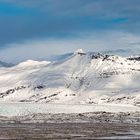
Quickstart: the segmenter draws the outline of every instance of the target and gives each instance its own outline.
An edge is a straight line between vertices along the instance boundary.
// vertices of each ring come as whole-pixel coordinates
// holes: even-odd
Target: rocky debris
[[[6,91],[0,93],[0,98],[2,98],[6,96],[15,92],[16,91],[17,91],[27,88],[24,86],[18,86],[20,87],[16,87],[13,89],[9,89]]]
[[[9,117],[0,116],[0,123],[13,123],[17,122],[24,123],[59,123],[73,122],[77,123],[84,122],[101,123],[119,123],[140,124],[140,112],[132,112],[123,113],[125,112],[115,113],[111,113],[103,111],[103,112],[84,113],[64,114],[32,114],[23,116]]]

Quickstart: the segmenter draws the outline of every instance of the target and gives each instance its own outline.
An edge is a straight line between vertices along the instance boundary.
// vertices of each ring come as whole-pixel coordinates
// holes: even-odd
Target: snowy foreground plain
[[[0,103],[0,139],[7,139],[5,140],[13,139],[17,140],[17,139],[21,140],[28,139],[32,140],[41,139],[41,140],[56,139],[64,140],[71,139],[77,140],[88,139],[121,139],[125,140],[132,139],[140,139],[140,108],[135,106],[129,105],[108,105],[110,104],[104,105],[83,105],[57,104],[21,103]]]
[[[16,139],[22,140],[27,139],[34,140],[39,139],[43,140],[54,139],[58,139],[63,140],[72,139],[76,140],[89,139],[121,139],[125,140],[132,139],[137,139],[139,140],[140,136],[140,108],[135,106],[129,105],[108,105],[110,104],[104,105],[77,105],[55,104],[50,104],[28,103],[0,103],[0,139],[13,139],[18,140]]]
[[[50,113],[55,114],[62,113],[66,114],[77,113],[96,112],[100,112],[102,111],[115,113],[124,112],[140,112],[140,107],[138,107],[130,105],[108,105],[110,104],[102,105],[85,105],[63,104],[51,104],[27,103],[0,103],[0,115],[3,116],[10,116],[8,117],[15,116],[20,116],[34,114],[42,113],[43,114],[48,114]]]

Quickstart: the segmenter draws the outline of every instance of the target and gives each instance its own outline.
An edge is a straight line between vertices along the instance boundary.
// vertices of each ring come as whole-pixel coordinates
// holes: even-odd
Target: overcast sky
[[[82,48],[86,51],[96,51],[122,49],[139,49],[140,41],[140,0],[0,0],[0,60],[6,61],[10,62],[15,61],[19,62],[28,59],[34,59],[36,60],[46,58],[52,55],[58,54],[62,54],[67,52],[71,52],[79,48]]]

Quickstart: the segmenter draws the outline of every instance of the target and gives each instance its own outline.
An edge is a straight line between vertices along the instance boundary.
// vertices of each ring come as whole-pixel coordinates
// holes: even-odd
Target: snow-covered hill
[[[133,57],[123,57],[111,55],[107,55],[91,53],[86,53],[81,50],[79,50],[65,58],[55,62],[49,62],[45,61],[41,62],[35,61],[30,60],[19,64],[15,66],[8,68],[0,67],[0,101],[11,102],[21,102],[54,103],[77,104],[114,104],[131,104],[139,106],[140,104],[140,60],[139,56]]]

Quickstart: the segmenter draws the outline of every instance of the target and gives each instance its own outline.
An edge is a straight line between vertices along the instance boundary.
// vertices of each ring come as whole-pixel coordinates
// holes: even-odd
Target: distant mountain
[[[123,57],[116,55],[106,54],[91,52],[86,53],[82,50],[78,50],[73,53],[66,54],[61,56],[58,60],[54,62],[40,61],[36,61],[30,60],[19,64],[9,69],[0,69],[0,101],[11,102],[23,102],[52,103],[79,104],[130,104],[140,106],[140,63],[139,56]]]
[[[103,54],[110,54],[124,56],[136,55],[140,55],[140,49],[116,49],[118,50],[114,50],[102,51]]]
[[[10,67],[15,65],[13,64],[0,61],[0,67]]]

